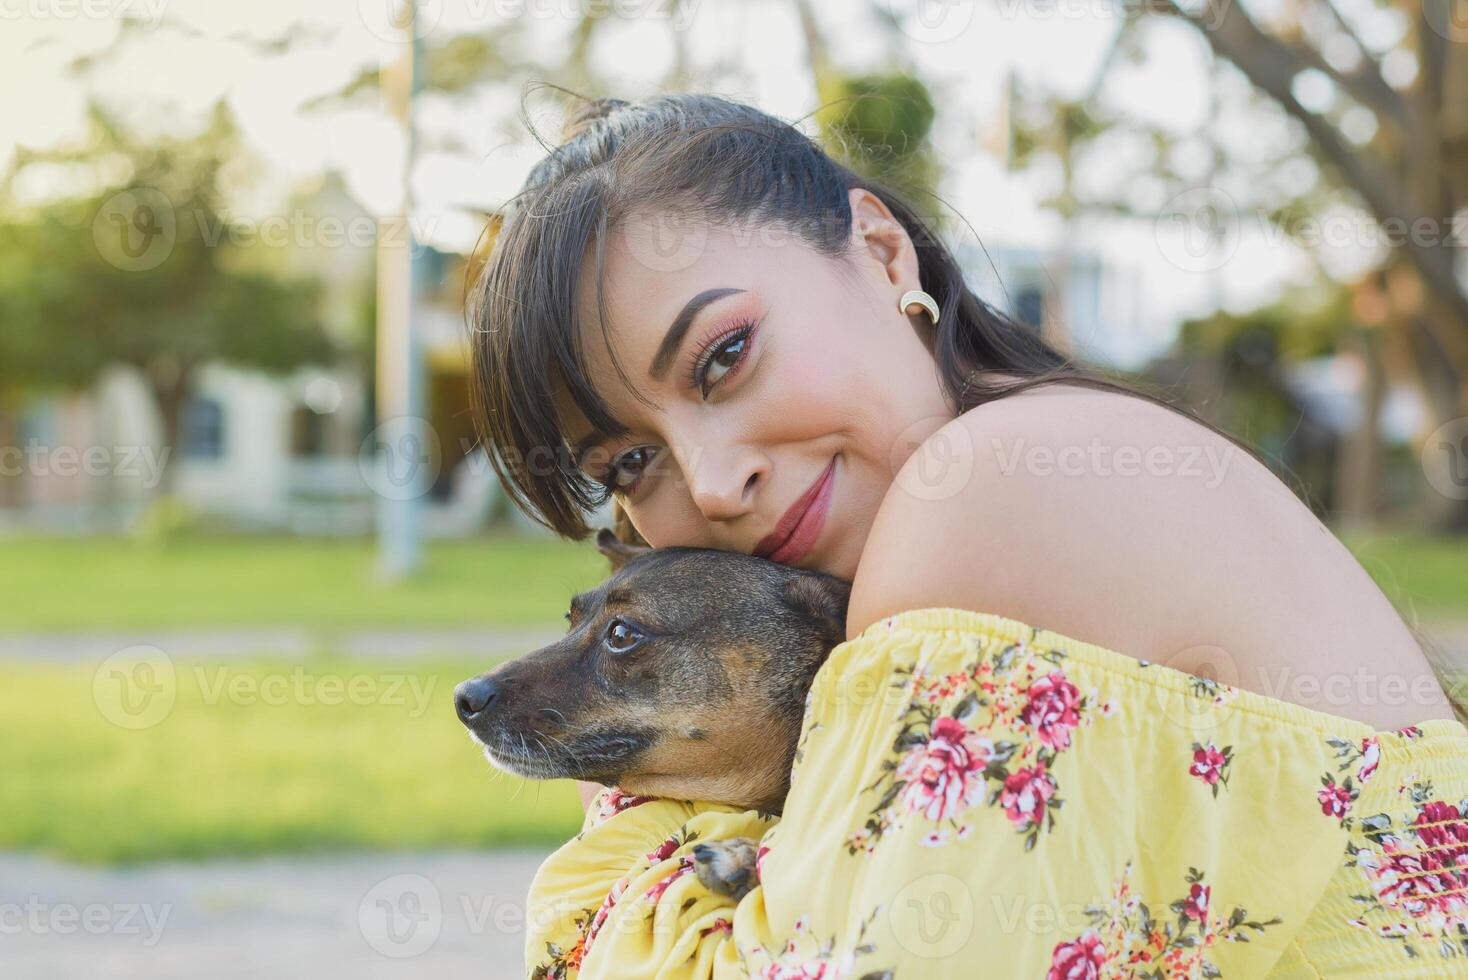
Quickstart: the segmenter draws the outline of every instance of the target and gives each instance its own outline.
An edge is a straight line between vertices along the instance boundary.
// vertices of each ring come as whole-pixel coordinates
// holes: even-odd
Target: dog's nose
[[[454,700],[457,713],[461,721],[467,724],[477,719],[487,708],[499,692],[499,685],[493,678],[481,676],[464,681],[456,687]]]

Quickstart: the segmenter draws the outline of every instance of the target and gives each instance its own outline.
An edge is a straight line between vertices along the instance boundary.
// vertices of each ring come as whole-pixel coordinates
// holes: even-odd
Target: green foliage
[[[224,207],[226,173],[242,166],[243,154],[232,118],[221,106],[204,132],[192,138],[134,141],[99,109],[93,109],[91,137],[79,146],[43,154],[31,152],[17,158],[17,170],[38,163],[67,164],[98,175],[126,175],[121,181],[99,181],[100,190],[26,211],[12,206],[0,225],[0,244],[8,260],[0,274],[0,316],[6,324],[0,385],[71,386],[86,384],[107,363],[126,363],[141,369],[156,386],[185,385],[190,369],[215,360],[276,372],[331,359],[335,352],[318,319],[318,284],[308,280],[284,280],[257,270],[239,227],[231,224]],[[127,219],[154,221],[162,260],[129,263],[113,237],[131,234]],[[132,191],[154,205],[145,215],[128,206]]]
[[[929,135],[937,112],[925,83],[907,73],[891,73],[829,77],[821,94],[823,106],[816,116],[829,151],[853,170],[885,182],[899,190],[918,193],[912,196],[920,198],[937,184],[938,168],[932,156]]]
[[[1179,344],[1183,350],[1226,354],[1246,360],[1257,360],[1267,348],[1270,358],[1292,361],[1334,353],[1341,339],[1359,326],[1352,311],[1350,293],[1334,283],[1323,283],[1314,288],[1290,292],[1272,304],[1241,314],[1219,311],[1205,318],[1185,321],[1181,329]]]
[[[429,543],[421,573],[401,584],[380,582],[375,571],[376,545],[367,539],[333,541],[251,536],[225,537],[178,534],[160,549],[126,538],[8,539],[0,569],[0,631],[298,626],[327,633],[381,627],[491,627],[559,624],[572,593],[596,585],[606,574],[606,560],[589,544],[508,535]]]

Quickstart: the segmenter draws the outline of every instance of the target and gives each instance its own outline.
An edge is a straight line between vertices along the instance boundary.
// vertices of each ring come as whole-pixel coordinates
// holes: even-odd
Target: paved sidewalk
[[[0,977],[48,980],[144,978],[148,980],[256,980],[260,978],[424,978],[488,980],[523,977],[524,899],[542,853],[526,851],[434,852],[153,864],[134,869],[92,869],[29,855],[0,853]]]

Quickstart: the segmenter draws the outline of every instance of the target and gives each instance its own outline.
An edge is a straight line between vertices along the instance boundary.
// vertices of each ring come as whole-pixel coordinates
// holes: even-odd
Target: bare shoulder
[[[1181,654],[1198,649],[1221,652],[1240,686],[1284,699],[1310,703],[1289,688],[1289,679],[1361,669],[1430,678],[1428,662],[1391,604],[1341,543],[1279,479],[1243,448],[1192,419],[1143,398],[1071,386],[1049,386],[982,405],[948,422],[921,443],[901,466],[879,509],[854,579],[847,621],[849,639],[884,616],[915,607],[952,606],[1002,615],[1124,653],[1189,669]],[[1440,705],[1362,706],[1347,698],[1339,704],[1313,703],[1318,709],[1377,722],[1409,722],[1443,714]]]
[[[850,637],[883,616],[908,608],[949,605],[1000,614],[1142,656],[1151,656],[1168,631],[1158,620],[1181,599],[1172,554],[1209,534],[1200,527],[1199,500],[1222,485],[1245,452],[1209,430],[1158,405],[1123,394],[1054,385],[1012,396],[968,411],[929,436],[900,467],[874,521],[853,586],[848,623]],[[1138,598],[1152,593],[1154,610],[1132,609],[1130,615],[1149,618],[1146,650],[1136,648],[1141,630],[1118,630],[1121,586]]]

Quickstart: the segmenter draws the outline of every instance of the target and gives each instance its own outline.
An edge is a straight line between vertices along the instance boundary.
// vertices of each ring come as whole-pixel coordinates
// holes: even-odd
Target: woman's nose
[[[684,467],[690,495],[695,505],[708,521],[729,521],[748,513],[754,506],[757,486],[767,473],[767,464],[762,454],[749,450],[733,451],[725,449],[716,454],[707,452],[692,456]]]

